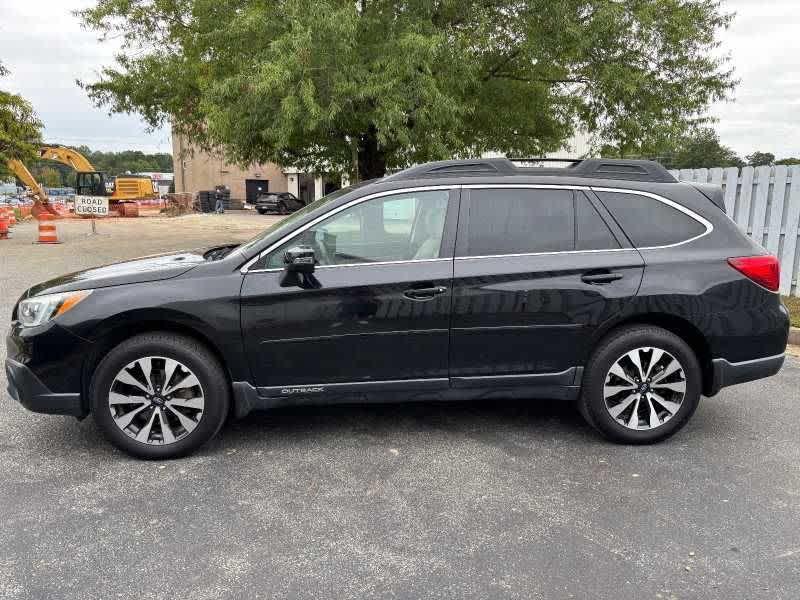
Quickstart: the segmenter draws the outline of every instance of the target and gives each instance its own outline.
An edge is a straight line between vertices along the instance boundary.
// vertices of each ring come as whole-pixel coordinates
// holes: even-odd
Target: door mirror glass
[[[285,251],[284,260],[285,268],[288,272],[303,273],[313,273],[315,268],[316,261],[314,249],[309,246],[295,246]]]

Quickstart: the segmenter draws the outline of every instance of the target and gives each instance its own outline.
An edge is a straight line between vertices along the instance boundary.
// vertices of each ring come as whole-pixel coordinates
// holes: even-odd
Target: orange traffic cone
[[[38,233],[40,238],[34,243],[43,244],[59,244],[56,227],[55,223],[51,222],[56,218],[50,213],[43,213],[39,215]]]
[[[0,240],[8,239],[9,227],[9,220],[7,216],[4,208],[0,208]]]

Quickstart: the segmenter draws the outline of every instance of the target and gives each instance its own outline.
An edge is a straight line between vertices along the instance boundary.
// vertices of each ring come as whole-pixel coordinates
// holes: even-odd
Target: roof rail
[[[396,173],[386,178],[388,180],[400,180],[464,175],[471,176],[507,176],[511,175],[562,176],[651,182],[678,183],[676,179],[658,162],[645,160],[607,159],[511,158],[487,158],[484,159],[437,161],[415,166]],[[560,168],[519,166],[514,163],[530,163],[569,162],[569,166]]]

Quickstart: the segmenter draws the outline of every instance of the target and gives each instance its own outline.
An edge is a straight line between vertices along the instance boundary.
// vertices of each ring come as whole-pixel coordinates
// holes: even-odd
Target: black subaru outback
[[[777,292],[780,272],[777,260],[743,234],[725,214],[719,189],[678,182],[656,162],[585,160],[560,169],[523,167],[504,159],[429,163],[331,194],[307,206],[247,243],[125,262],[57,278],[27,290],[13,311],[6,369],[11,396],[33,411],[94,418],[113,444],[139,457],[162,458],[187,454],[214,436],[228,417],[289,404],[483,398],[548,398],[574,401],[588,422],[608,438],[621,443],[651,443],[676,433],[694,413],[701,395],[712,396],[723,387],[776,374],[783,362],[790,320]]]

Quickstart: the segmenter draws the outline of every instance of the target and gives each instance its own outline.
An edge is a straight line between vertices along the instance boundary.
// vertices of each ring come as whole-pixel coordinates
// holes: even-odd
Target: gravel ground
[[[305,408],[254,414],[230,425],[199,453],[184,460],[156,463],[134,461],[104,442],[92,421],[28,413],[8,397],[0,371],[0,598],[418,598],[755,598],[796,600],[800,595],[800,360],[791,357],[778,377],[726,390],[702,403],[690,425],[669,441],[653,447],[617,447],[600,440],[565,403],[532,401]],[[33,246],[34,225],[18,225],[13,241],[0,241],[0,334],[5,335],[12,304],[26,287],[51,276],[123,258],[250,237],[270,220],[250,213],[101,222],[98,236],[86,237],[88,222],[59,222],[62,246]]]

